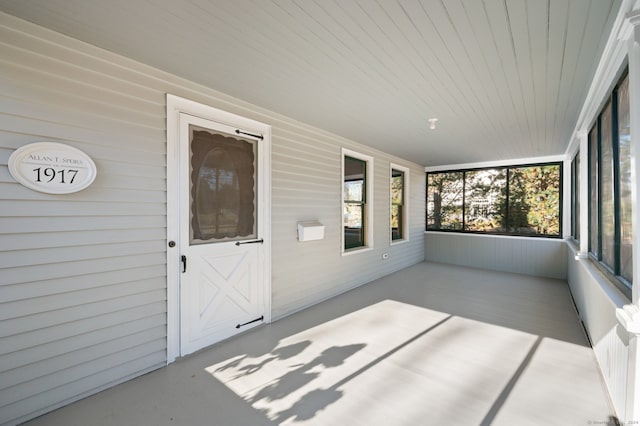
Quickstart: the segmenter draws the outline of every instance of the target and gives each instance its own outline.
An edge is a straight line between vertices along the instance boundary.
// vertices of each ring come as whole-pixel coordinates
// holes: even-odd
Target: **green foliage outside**
[[[428,174],[428,204],[427,229],[456,230],[462,230],[463,172]]]
[[[508,207],[509,211],[507,228],[509,233],[535,234],[542,235],[559,235],[560,229],[560,168],[556,165],[513,168],[509,171],[509,202]]]

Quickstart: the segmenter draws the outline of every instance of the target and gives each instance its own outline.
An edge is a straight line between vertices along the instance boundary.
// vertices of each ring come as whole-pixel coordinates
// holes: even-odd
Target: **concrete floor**
[[[423,262],[288,317],[196,353],[162,369],[117,386],[27,423],[33,425],[240,425],[244,426],[289,424],[326,425],[568,425],[606,424],[613,416],[595,359],[576,315],[566,283],[561,281]]]

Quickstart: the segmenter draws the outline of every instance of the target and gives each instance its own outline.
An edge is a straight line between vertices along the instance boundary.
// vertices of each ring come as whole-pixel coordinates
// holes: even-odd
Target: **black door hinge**
[[[264,320],[264,316],[262,316],[258,318],[248,322],[241,324],[237,324],[235,328],[238,329],[244,326],[257,322],[262,321]]]

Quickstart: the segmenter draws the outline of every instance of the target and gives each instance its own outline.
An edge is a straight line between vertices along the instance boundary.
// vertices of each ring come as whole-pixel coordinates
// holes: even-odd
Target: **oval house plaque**
[[[37,142],[20,147],[9,157],[9,171],[16,181],[29,188],[40,192],[52,194],[67,194],[80,191],[92,184],[96,176],[96,166],[92,159],[85,153],[71,146],[63,144],[50,142]]]

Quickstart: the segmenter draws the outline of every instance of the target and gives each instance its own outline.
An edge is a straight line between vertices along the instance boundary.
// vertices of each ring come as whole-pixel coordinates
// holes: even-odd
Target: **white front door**
[[[176,158],[177,198],[177,250],[172,251],[179,270],[175,273],[179,282],[179,355],[186,355],[268,321],[268,280],[265,276],[268,246],[265,242],[265,227],[264,186],[262,170],[265,166],[264,139],[259,130],[246,129],[188,113],[179,112]]]

